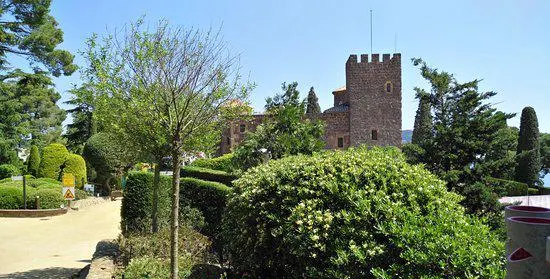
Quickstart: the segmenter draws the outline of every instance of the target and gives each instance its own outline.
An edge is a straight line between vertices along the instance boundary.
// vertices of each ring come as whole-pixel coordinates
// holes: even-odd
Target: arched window
[[[392,81],[387,81],[385,84],[385,90],[387,93],[391,93],[393,90],[393,86],[391,82]]]

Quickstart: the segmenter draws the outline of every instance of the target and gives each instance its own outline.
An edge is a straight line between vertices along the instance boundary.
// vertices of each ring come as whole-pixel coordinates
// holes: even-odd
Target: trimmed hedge
[[[495,193],[501,197],[504,196],[526,196],[528,192],[528,185],[524,183],[514,181],[489,177],[485,179],[486,183]]]
[[[26,163],[27,169],[27,173],[33,175],[33,176],[37,176],[40,165],[40,154],[37,146],[33,145],[32,147],[31,145],[30,153]]]
[[[249,170],[235,182],[229,197],[223,224],[229,260],[238,278],[452,278],[505,278],[504,245],[483,221],[467,214],[459,203],[463,197],[448,191],[444,182],[419,165],[408,165],[403,154],[396,148],[374,148],[360,147],[344,151],[322,152],[311,156],[299,155],[271,161]]]
[[[11,176],[19,175],[20,173],[19,169],[16,166],[8,164],[4,164],[0,165],[0,179],[11,178]]]
[[[233,157],[234,157],[233,153],[229,153],[218,157],[207,159],[208,158],[203,158],[195,160],[190,166],[206,168],[216,170],[224,171],[229,173],[233,172],[235,168],[233,162]]]
[[[189,177],[204,180],[222,183],[228,186],[231,186],[233,180],[237,179],[236,175],[232,174],[222,171],[210,169],[200,167],[186,166],[181,169],[181,177]]]
[[[130,172],[127,178],[126,188],[122,202],[121,213],[121,226],[123,234],[134,233],[132,232],[142,233],[151,231],[151,220],[153,196],[153,184],[154,174],[147,172]],[[170,198],[171,190],[171,177],[160,175],[159,193],[158,216],[159,229],[168,225],[170,216],[171,204]]]
[[[75,154],[69,154],[64,164],[63,173],[72,173],[75,177],[76,183],[76,187],[83,189],[83,182],[85,183],[87,180],[87,176],[86,163],[82,156]]]
[[[42,155],[38,172],[38,177],[44,177],[59,180],[60,178],[61,167],[65,162],[69,153],[67,149],[64,145],[55,143],[44,147]]]
[[[61,185],[56,188],[43,186],[36,188],[29,186],[26,193],[27,199],[27,209],[36,209],[36,197],[39,196],[40,204],[40,209],[53,209],[58,208],[65,202],[61,193]],[[23,208],[23,188],[18,180],[18,183],[7,183],[0,185],[0,209],[19,209]]]

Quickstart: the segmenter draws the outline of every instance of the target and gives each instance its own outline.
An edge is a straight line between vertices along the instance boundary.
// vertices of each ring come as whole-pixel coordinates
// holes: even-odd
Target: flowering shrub
[[[343,152],[326,152],[311,156],[296,156],[270,162],[251,169],[234,182],[234,191],[230,195],[224,223],[224,230],[230,262],[236,274],[243,278],[504,278],[503,243],[479,220],[465,215],[463,207],[459,205],[460,196],[447,191],[444,183],[421,166],[408,165],[400,150],[393,148],[372,148],[361,147]]]

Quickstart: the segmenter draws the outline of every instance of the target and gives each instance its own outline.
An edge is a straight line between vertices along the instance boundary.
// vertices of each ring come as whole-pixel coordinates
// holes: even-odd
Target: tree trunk
[[[172,154],[173,171],[172,188],[172,197],[171,232],[171,279],[178,279],[178,245],[179,213],[180,171],[181,160],[182,161],[179,147],[181,144],[178,137],[174,142],[174,146]]]
[[[160,166],[162,162],[162,158],[162,156],[155,157],[155,162],[156,164],[154,172],[153,189],[152,213],[152,232],[154,233],[158,232],[158,202],[159,196],[160,174]]]

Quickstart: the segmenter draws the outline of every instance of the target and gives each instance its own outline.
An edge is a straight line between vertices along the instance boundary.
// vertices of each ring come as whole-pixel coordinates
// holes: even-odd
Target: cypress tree
[[[541,168],[540,163],[539,137],[538,122],[535,110],[531,107],[525,107],[522,111],[520,123],[520,127],[516,157],[516,163],[517,161],[515,180],[521,182],[526,183],[530,186],[534,185],[538,180]]]
[[[311,87],[309,93],[308,92],[307,103],[306,114],[317,114],[321,113],[321,110],[318,101],[318,99],[314,91],[314,89],[315,88]]]
[[[424,142],[432,136],[432,128],[433,130],[431,111],[430,99],[429,94],[420,90],[417,95],[417,99],[419,99],[419,105],[416,113],[413,133],[412,136],[412,143],[416,144],[421,146]]]
[[[36,177],[37,175],[40,164],[40,156],[38,148],[36,145],[32,145],[30,151],[29,157],[27,159],[27,173]]]

